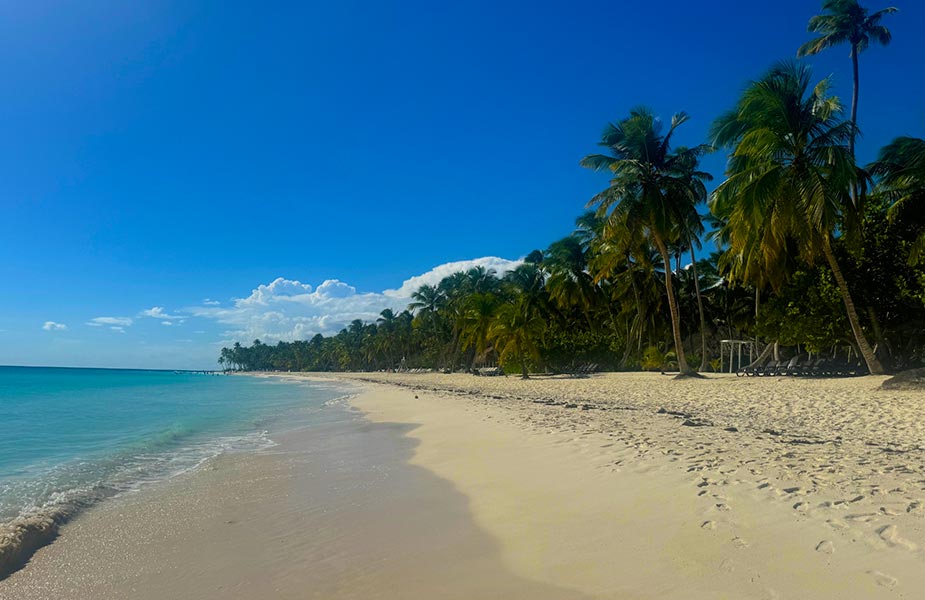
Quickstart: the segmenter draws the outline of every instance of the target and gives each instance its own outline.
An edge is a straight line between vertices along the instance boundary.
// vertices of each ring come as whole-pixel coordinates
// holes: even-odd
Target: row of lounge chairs
[[[775,361],[771,360],[758,365],[744,367],[735,372],[737,376],[790,376],[813,377],[843,377],[864,375],[867,371],[863,364],[842,359],[823,358],[811,359],[799,355],[787,360]]]
[[[473,369],[472,373],[475,375],[484,376],[494,376],[505,375],[502,367],[499,366],[495,367],[484,367],[476,369]]]
[[[599,363],[573,363],[560,371],[560,373],[571,375],[589,375],[598,372],[600,368]]]

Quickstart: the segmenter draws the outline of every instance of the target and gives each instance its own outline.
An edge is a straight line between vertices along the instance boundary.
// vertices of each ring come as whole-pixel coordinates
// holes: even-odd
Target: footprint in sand
[[[826,521],[829,526],[836,530],[843,530],[848,529],[848,526],[845,522],[838,519],[830,519]]]
[[[750,545],[748,542],[743,539],[739,537],[736,537],[731,540],[736,547],[744,549],[749,547]]]
[[[818,552],[826,554],[834,554],[834,546],[832,542],[828,540],[822,540],[816,545],[815,550]]]
[[[882,572],[876,570],[872,570],[867,573],[873,576],[877,584],[883,587],[890,589],[894,588],[898,584],[898,580]]]
[[[899,536],[897,528],[893,525],[887,525],[876,530],[879,537],[889,545],[895,547],[903,548],[910,551],[914,551],[918,547],[914,543]]]
[[[711,530],[715,530],[716,528],[716,524],[715,522],[711,520],[707,520],[702,523],[701,526],[702,529]]]
[[[915,501],[910,503],[907,507],[906,512],[918,516],[925,516],[925,504],[920,501]]]
[[[876,513],[866,513],[862,514],[856,514],[848,515],[844,518],[851,521],[869,523],[877,520],[878,516]]]

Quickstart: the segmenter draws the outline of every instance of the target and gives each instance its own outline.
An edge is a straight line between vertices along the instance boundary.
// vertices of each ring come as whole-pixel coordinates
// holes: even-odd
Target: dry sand
[[[822,379],[712,377],[706,380],[677,381],[657,374],[612,374],[583,378],[480,378],[467,375],[380,374],[349,376],[354,379],[401,384],[401,394],[366,394],[355,402],[372,420],[419,424],[409,434],[420,442],[411,461],[454,483],[468,497],[477,523],[497,538],[507,567],[525,579],[563,586],[597,598],[925,598],[925,586],[925,393],[878,391],[882,378]]]

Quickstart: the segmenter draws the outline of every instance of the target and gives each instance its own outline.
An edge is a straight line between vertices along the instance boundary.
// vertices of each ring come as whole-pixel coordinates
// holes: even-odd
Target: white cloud
[[[495,257],[485,257],[476,259],[452,262],[440,265],[421,275],[411,277],[403,282],[402,286],[395,290],[386,290],[382,293],[388,296],[408,298],[423,285],[436,285],[444,278],[455,273],[468,270],[477,267],[483,267],[487,269],[496,271],[499,276],[509,271],[513,270],[523,262],[522,260],[513,261]]]
[[[478,266],[493,269],[501,274],[515,268],[523,261],[512,261],[494,257],[485,258],[442,264],[423,274],[406,279],[399,288],[376,292],[358,292],[355,287],[336,279],[326,280],[316,287],[299,281],[280,277],[269,283],[256,287],[247,297],[234,300],[232,306],[224,307],[208,304],[183,310],[195,316],[211,319],[228,327],[224,335],[233,340],[248,342],[258,338],[265,342],[283,340],[306,339],[318,333],[333,335],[356,319],[370,322],[376,320],[383,309],[404,310],[410,301],[411,294],[424,284],[435,285],[446,276]]]
[[[46,331],[62,331],[68,329],[67,325],[59,323],[52,321],[47,321],[43,324],[42,329]]]
[[[171,326],[175,324],[171,321],[169,321],[166,320],[161,322],[161,324],[165,326]]]
[[[207,298],[205,298],[202,302],[203,305],[208,306],[217,306],[221,304],[219,301],[214,300]]]
[[[133,319],[128,317],[105,317],[97,317],[90,320],[86,325],[100,327],[105,325],[116,326],[122,328],[133,325]]]
[[[155,306],[149,309],[141,311],[138,316],[141,317],[149,317],[164,320],[175,320],[183,318],[181,317],[168,314],[163,307]]]
[[[120,326],[110,326],[110,329],[119,333],[125,334],[125,331],[124,327]]]

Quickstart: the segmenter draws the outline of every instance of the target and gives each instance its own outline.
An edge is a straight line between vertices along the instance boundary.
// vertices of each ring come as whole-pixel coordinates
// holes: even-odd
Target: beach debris
[[[691,418],[691,414],[677,411],[671,411],[666,409],[663,407],[657,411],[657,414],[665,414],[676,417],[681,418]]]
[[[890,589],[894,588],[898,584],[898,580],[880,571],[876,570],[872,570],[867,573],[873,576],[877,584],[883,587]]]

